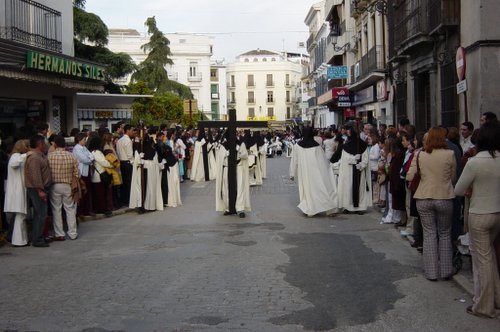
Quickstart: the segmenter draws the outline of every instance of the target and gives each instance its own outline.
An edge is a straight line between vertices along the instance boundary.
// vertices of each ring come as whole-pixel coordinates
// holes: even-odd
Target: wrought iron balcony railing
[[[0,17],[0,38],[14,41],[52,51],[62,53],[62,18],[60,12],[31,0],[0,0],[0,13],[4,11],[4,17]]]

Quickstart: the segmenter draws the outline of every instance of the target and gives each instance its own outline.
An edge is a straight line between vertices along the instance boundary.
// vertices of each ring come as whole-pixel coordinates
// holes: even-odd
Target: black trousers
[[[121,203],[128,206],[129,205],[130,195],[131,181],[132,175],[132,164],[129,162],[125,162],[121,161],[120,167],[122,178],[123,183],[121,186]]]

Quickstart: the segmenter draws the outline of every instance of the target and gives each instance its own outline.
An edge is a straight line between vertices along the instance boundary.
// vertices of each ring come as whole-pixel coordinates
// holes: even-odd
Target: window
[[[250,87],[254,87],[255,85],[254,79],[254,75],[253,74],[249,74],[247,77],[247,86]]]
[[[245,57],[244,62],[249,62],[249,60],[250,59],[246,58]]]
[[[285,84],[286,86],[290,86],[290,74],[286,74],[285,80]]]
[[[252,91],[248,91],[248,103],[255,103],[254,92]]]
[[[258,62],[258,58],[254,58],[253,60],[254,62]]]
[[[267,62],[267,58],[263,58],[262,60],[263,62]]]
[[[286,91],[286,102],[290,102],[290,91]]]
[[[290,107],[287,107],[286,109],[287,119],[291,119],[291,111]]]
[[[270,60],[273,62],[277,61],[276,60],[274,57]]]
[[[214,79],[218,78],[218,73],[217,69],[212,69],[211,68],[210,73],[211,78],[216,78]]]
[[[255,117],[255,108],[248,108],[248,117]]]
[[[235,96],[235,92],[233,91],[232,90],[231,95],[230,103],[234,103],[232,104],[236,103]]]
[[[273,86],[273,75],[271,74],[267,74],[266,82],[266,86]]]
[[[231,87],[235,87],[235,76],[233,75],[231,75]]]
[[[267,91],[267,101],[268,103],[272,103],[274,101],[273,98],[273,91]]]
[[[268,110],[268,117],[273,117],[274,115],[274,109],[273,107],[269,107]]]
[[[454,127],[458,126],[459,120],[459,113],[457,107],[458,104],[456,90],[457,76],[455,73],[455,62],[454,61],[441,65],[441,124],[445,126]]]
[[[211,92],[212,94],[216,93],[215,94],[219,92],[218,84],[211,84]]]
[[[182,44],[186,43],[186,39],[179,39],[179,43]]]
[[[219,120],[219,103],[216,102],[212,102],[211,105],[212,119],[215,120]]]
[[[192,77],[196,77],[197,75],[197,62],[190,62],[189,76]]]

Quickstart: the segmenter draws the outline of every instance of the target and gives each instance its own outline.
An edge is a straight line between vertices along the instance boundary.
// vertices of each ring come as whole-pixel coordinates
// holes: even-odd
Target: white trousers
[[[66,236],[63,227],[62,210],[63,206],[66,216],[66,220],[68,227],[68,235],[71,239],[75,239],[78,235],[77,231],[76,216],[76,205],[72,197],[71,188],[70,184],[61,183],[57,183],[52,186],[50,194],[50,200],[53,216],[53,221],[55,236]]]
[[[13,230],[11,244],[17,246],[23,246],[27,244],[28,242],[28,237],[26,225],[26,214],[22,213],[15,213],[14,225]]]

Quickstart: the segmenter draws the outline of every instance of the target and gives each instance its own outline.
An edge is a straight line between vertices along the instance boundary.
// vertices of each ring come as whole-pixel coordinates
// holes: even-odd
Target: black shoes
[[[239,212],[238,215],[240,218],[245,218],[245,213],[243,212]]]

